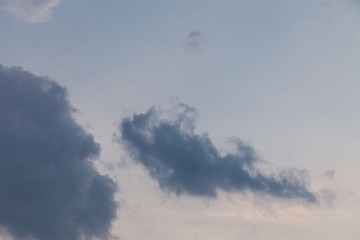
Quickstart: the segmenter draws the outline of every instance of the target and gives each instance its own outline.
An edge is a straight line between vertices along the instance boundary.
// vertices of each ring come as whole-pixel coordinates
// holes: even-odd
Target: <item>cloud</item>
[[[190,33],[184,41],[184,48],[186,51],[193,52],[197,52],[201,51],[202,47],[206,42],[206,36],[202,32],[198,30],[195,30],[191,32]]]
[[[0,10],[4,10],[16,15],[22,17],[27,21],[32,22],[40,22],[46,20],[51,13],[53,7],[59,4],[59,0],[0,0]]]
[[[325,172],[324,175],[326,177],[327,177],[332,180],[333,179],[335,174],[335,170],[329,170]]]
[[[332,206],[333,204],[333,203],[337,197],[337,194],[335,192],[325,189],[323,189],[319,191],[319,194],[323,202],[327,204],[325,205]]]
[[[108,239],[110,235],[111,222],[116,216],[117,203],[113,200],[117,187],[110,178],[99,174],[93,166],[93,162],[98,156],[101,147],[94,141],[93,137],[84,131],[72,118],[73,108],[67,99],[66,89],[60,86],[55,82],[43,77],[38,77],[18,67],[8,68],[0,65],[0,194],[0,227],[5,229],[15,239],[59,240],[98,239]]]
[[[182,104],[178,106],[174,119],[163,117],[169,113],[159,111],[153,108],[143,114],[135,114],[130,118],[123,119],[120,126],[121,137],[116,140],[125,146],[135,161],[142,164],[154,179],[156,179],[163,190],[174,193],[178,195],[185,194],[204,197],[217,197],[217,190],[232,192],[243,192],[249,190],[260,195],[266,194],[281,199],[302,199],[308,202],[317,202],[317,197],[307,189],[307,182],[306,171],[294,169],[281,171],[277,174],[265,175],[255,166],[261,162],[253,148],[239,140],[237,142],[237,153],[222,156],[213,144],[207,134],[198,135],[194,131],[196,111],[187,105]]]

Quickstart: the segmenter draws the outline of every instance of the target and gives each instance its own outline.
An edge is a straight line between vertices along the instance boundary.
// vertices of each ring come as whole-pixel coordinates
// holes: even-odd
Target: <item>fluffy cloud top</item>
[[[54,82],[42,77],[38,77],[20,68],[8,68],[0,65],[0,201],[0,227],[15,239],[60,240],[99,239],[108,239],[112,220],[116,217],[116,209],[117,205],[114,199],[116,185],[110,178],[99,174],[94,167],[92,161],[98,156],[100,148],[91,135],[87,134],[72,118],[73,108],[67,99],[67,94],[65,89]]]
[[[316,196],[308,190],[305,172],[294,169],[270,175],[263,174],[255,165],[260,161],[253,148],[245,143],[237,141],[237,153],[221,156],[206,134],[199,135],[194,132],[194,110],[186,105],[182,105],[176,115],[175,119],[163,119],[163,113],[153,108],[143,114],[136,114],[129,118],[123,119],[120,128],[122,136],[118,141],[124,144],[134,159],[145,167],[153,178],[157,180],[161,188],[167,191],[176,193],[178,195],[185,194],[206,197],[217,197],[217,190],[232,192],[242,192],[248,190],[260,195],[264,194],[283,199],[303,199],[309,202],[317,202]]]
[[[51,13],[52,8],[59,4],[59,0],[0,0],[0,10],[4,10],[12,13],[18,16],[22,17],[26,20],[30,22],[40,22],[45,20]]]

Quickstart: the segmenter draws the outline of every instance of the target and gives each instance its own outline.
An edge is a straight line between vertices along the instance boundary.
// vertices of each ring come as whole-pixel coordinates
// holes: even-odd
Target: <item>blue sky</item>
[[[360,7],[356,1],[320,0],[287,1],[283,0],[235,1],[118,1],[18,0],[14,1],[0,0],[0,63],[6,67],[19,66],[37,76],[45,76],[66,87],[69,102],[79,110],[72,114],[76,122],[102,147],[94,168],[101,176],[108,175],[118,186],[115,199],[119,202],[116,219],[112,221],[111,233],[126,240],[145,239],[172,240],[293,239],[360,239],[360,232],[356,229],[360,222],[358,162],[360,135],[359,121],[360,57]],[[180,102],[197,110],[190,122],[196,126],[179,132],[190,139],[196,139],[205,133],[219,153],[219,160],[228,153],[237,152],[234,138],[239,138],[257,152],[260,170],[270,174],[291,168],[306,169],[310,182],[306,189],[319,195],[319,203],[311,204],[298,199],[288,200],[247,191],[229,191],[220,187],[216,198],[198,197],[191,194],[176,194],[161,187],[161,181],[153,175],[143,160],[132,155],[126,147],[113,139],[123,136],[119,128],[126,118],[135,122],[135,116],[146,113],[152,106],[160,115],[154,115],[156,125],[148,125],[148,132],[158,130],[166,123],[173,128],[177,116],[172,115]],[[154,157],[162,155],[153,150]]]

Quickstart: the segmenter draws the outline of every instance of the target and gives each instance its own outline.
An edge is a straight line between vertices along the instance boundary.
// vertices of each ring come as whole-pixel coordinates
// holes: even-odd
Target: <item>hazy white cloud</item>
[[[52,8],[59,4],[59,0],[0,0],[0,10],[4,10],[21,17],[30,22],[40,22],[46,20],[51,13],[52,12]]]

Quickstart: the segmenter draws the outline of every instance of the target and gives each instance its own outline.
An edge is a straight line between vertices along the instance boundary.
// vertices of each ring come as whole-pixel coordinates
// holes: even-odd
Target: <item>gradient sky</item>
[[[0,0],[0,63],[6,67],[17,66],[38,76],[46,76],[67,89],[69,102],[79,111],[71,114],[87,133],[91,133],[102,149],[95,167],[101,174],[110,176],[118,187],[116,198],[118,202],[117,219],[112,222],[111,234],[125,240],[275,240],[360,239],[360,178],[358,173],[360,150],[360,4],[353,0],[257,0],[221,1],[205,0],[165,1],[123,0],[119,1],[21,0]],[[136,159],[121,142],[121,125],[148,111],[152,107],[160,112],[172,112],[181,102],[195,109],[196,122],[188,136],[196,138],[204,133],[219,152],[219,160],[227,153],[236,151],[233,139],[238,138],[254,149],[264,171],[272,173],[291,168],[306,169],[310,180],[309,191],[319,194],[321,200],[315,204],[300,200],[285,199],[244,191],[229,191],[221,187],[216,198],[187,193],[178,195],[171,191],[164,190],[141,159]],[[4,231],[3,240],[11,238]]]

